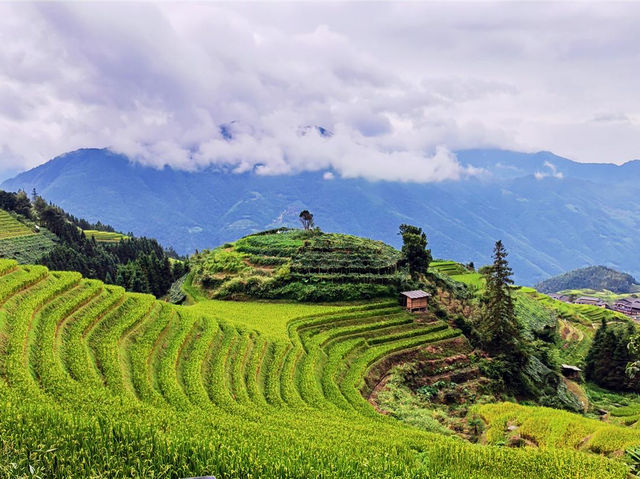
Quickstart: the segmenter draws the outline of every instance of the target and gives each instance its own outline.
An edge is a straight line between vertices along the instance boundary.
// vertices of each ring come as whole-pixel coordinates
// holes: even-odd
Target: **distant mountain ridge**
[[[568,272],[558,276],[550,278],[535,285],[536,290],[545,293],[553,293],[566,290],[589,289],[599,291],[607,290],[620,294],[629,293],[637,291],[640,286],[635,278],[629,274],[620,272],[613,269],[602,266],[593,266]]]
[[[532,284],[565,271],[596,264],[604,264],[640,276],[640,251],[635,233],[640,225],[640,199],[636,193],[640,177],[640,161],[633,161],[621,166],[606,164],[580,164],[546,152],[530,154],[497,150],[468,150],[456,152],[460,163],[482,169],[479,176],[457,181],[423,184],[322,177],[325,172],[306,172],[293,175],[265,176],[251,172],[233,174],[220,167],[212,167],[196,172],[146,167],[105,149],[84,149],[68,153],[2,183],[1,188],[14,191],[20,188],[29,192],[35,187],[40,194],[77,216],[111,224],[118,230],[153,237],[182,253],[213,247],[257,231],[282,226],[298,226],[298,212],[306,208],[314,213],[317,224],[325,231],[346,233],[377,239],[398,247],[401,241],[397,234],[399,223],[412,223],[425,228],[434,257],[488,264],[494,241],[501,238],[508,249],[516,280],[522,284]]]

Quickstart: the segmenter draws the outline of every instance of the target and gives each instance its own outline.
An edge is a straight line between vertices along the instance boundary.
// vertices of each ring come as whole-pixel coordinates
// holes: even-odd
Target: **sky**
[[[461,179],[478,172],[456,160],[456,150],[471,148],[499,148],[530,152],[547,150],[577,161],[621,163],[640,158],[640,3],[534,3],[302,2],[294,3],[1,3],[0,8],[0,177],[39,165],[60,154],[84,147],[108,147],[144,164],[194,170],[213,164],[230,166],[236,172],[252,170],[260,174],[284,174],[320,170],[328,180],[336,176],[423,182]],[[332,135],[321,135],[316,125],[327,129]],[[231,138],[221,134],[221,125]]]

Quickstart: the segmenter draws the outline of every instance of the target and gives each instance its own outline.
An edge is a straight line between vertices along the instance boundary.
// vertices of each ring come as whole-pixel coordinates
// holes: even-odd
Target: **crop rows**
[[[12,216],[7,212],[3,210],[0,210],[0,239],[31,235],[35,233],[28,228],[28,227],[21,223]]]
[[[116,243],[124,239],[128,238],[128,236],[115,232],[102,231],[96,230],[83,230],[84,234],[89,238],[93,238],[97,242],[112,243]]]
[[[0,476],[81,477],[188,477],[207,474],[219,477],[417,477],[480,478],[573,477],[624,478],[627,468],[622,462],[576,451],[541,450],[528,452],[480,446],[411,428],[377,413],[367,400],[366,378],[371,368],[392,353],[411,350],[456,337],[460,333],[442,322],[420,323],[398,307],[382,304],[296,318],[287,323],[286,338],[264,334],[218,312],[214,318],[198,309],[173,306],[146,295],[126,293],[120,288],[81,278],[77,273],[52,273],[41,267],[20,267],[13,261],[0,260],[0,450]]]

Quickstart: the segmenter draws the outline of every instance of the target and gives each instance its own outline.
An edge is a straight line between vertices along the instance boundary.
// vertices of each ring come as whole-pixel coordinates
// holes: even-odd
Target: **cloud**
[[[545,161],[544,166],[550,171],[544,172],[537,171],[534,176],[537,180],[541,180],[545,178],[550,177],[558,179],[562,179],[564,177],[563,173],[558,171],[556,166],[548,161]]]
[[[634,42],[640,5],[568,4],[469,4],[317,3],[303,2],[298,4],[190,3],[106,3],[0,4],[0,130],[0,169],[33,167],[59,154],[81,147],[111,147],[142,163],[160,167],[165,165],[190,170],[216,165],[238,172],[251,170],[268,175],[327,170],[338,176],[423,182],[453,180],[478,173],[457,161],[454,150],[477,147],[498,147],[527,151],[548,150],[582,161],[622,162],[639,156],[640,98],[636,93],[636,79],[640,70]],[[328,138],[307,127],[321,126],[334,133]],[[220,132],[221,124],[234,131],[230,140]],[[560,175],[548,166],[543,177]]]

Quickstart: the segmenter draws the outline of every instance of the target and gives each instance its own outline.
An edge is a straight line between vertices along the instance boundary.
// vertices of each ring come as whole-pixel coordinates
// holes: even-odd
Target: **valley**
[[[188,260],[190,272],[172,287],[181,306],[82,277],[78,273],[50,271],[45,267],[0,260],[0,395],[0,430],[6,439],[2,474],[33,469],[38,474],[56,477],[153,473],[164,469],[171,478],[207,473],[220,477],[257,476],[284,477],[331,474],[352,477],[567,477],[625,477],[640,439],[635,430],[640,403],[632,394],[626,396],[562,377],[557,369],[561,362],[583,367],[599,323],[628,325],[626,316],[594,306],[563,303],[529,288],[513,288],[514,310],[525,341],[532,341],[544,353],[531,355],[522,369],[529,385],[519,392],[502,386],[496,358],[482,350],[475,329],[483,313],[482,299],[488,289],[486,274],[451,260],[431,260],[428,274],[409,276],[403,253],[384,243],[347,235],[279,228],[199,252]],[[412,314],[398,305],[397,291],[418,288],[428,291],[428,308]],[[34,235],[25,225],[8,221],[7,236]],[[109,463],[88,443],[90,437],[114,459]],[[127,241],[119,232],[105,232],[106,241]],[[45,452],[29,455],[37,440]],[[344,431],[348,431],[349,453],[344,453]]]

